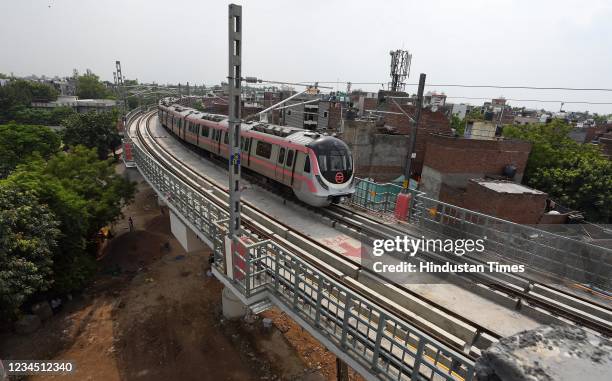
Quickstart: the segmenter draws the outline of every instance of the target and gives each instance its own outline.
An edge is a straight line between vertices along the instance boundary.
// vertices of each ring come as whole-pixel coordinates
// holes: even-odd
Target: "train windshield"
[[[329,136],[324,136],[309,144],[309,147],[312,148],[316,155],[319,168],[323,177],[330,182],[338,184],[348,182],[352,176],[353,168],[353,164],[351,154],[347,145],[340,140]]]
[[[319,155],[318,157],[319,167],[321,171],[348,171],[352,170],[352,162],[351,157],[348,152],[338,151],[333,151],[325,155]]]

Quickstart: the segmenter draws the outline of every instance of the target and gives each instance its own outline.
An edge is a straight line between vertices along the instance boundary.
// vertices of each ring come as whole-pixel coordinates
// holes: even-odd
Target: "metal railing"
[[[377,183],[367,179],[355,178],[355,193],[346,202],[347,204],[371,211],[372,212],[384,214],[393,214],[395,210],[398,195],[405,189],[397,184],[389,183]],[[420,202],[417,196],[425,193],[412,189],[406,189],[412,195],[411,204],[411,209],[414,209],[414,203]]]
[[[498,255],[504,261],[523,264],[532,269],[550,274],[557,277],[583,284],[594,285],[605,290],[612,290],[612,250],[604,247],[546,231],[533,226],[515,223],[426,197],[422,194],[417,196],[418,201],[413,209],[411,221],[426,230],[442,236],[460,239],[485,239],[485,249]]]
[[[246,231],[239,244],[231,249],[232,285],[247,298],[264,293],[293,311],[305,322],[358,364],[379,379],[398,380],[474,380],[474,362],[459,352],[447,346],[342,284],[275,242],[259,239],[257,235]],[[143,176],[173,211],[199,236],[213,245],[214,265],[220,273],[227,274],[225,239],[227,232],[228,213],[210,201],[197,190],[188,185],[150,155],[138,144],[132,144],[133,156],[137,167]],[[130,116],[130,121],[139,114],[135,113]]]
[[[555,277],[599,287],[605,290],[612,290],[612,250],[604,247],[546,231],[532,226],[519,224],[460,207],[427,197],[424,192],[408,189],[412,196],[408,221],[438,236],[460,239],[485,239],[485,249],[501,257],[501,261],[523,264],[532,269],[551,274]],[[356,183],[356,192],[347,203],[373,212],[390,214],[394,213],[397,196],[402,191],[402,187],[392,183],[379,184],[369,180],[357,178]]]

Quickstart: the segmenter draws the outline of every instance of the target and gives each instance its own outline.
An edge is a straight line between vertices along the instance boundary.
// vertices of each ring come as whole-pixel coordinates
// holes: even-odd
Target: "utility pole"
[[[241,169],[240,136],[241,114],[241,83],[242,79],[241,74],[241,41],[242,8],[238,5],[230,4],[228,10],[229,41],[228,84],[229,101],[228,114],[230,152],[229,161],[229,201],[230,203],[229,238],[236,244],[241,225],[240,216],[240,173]]]
[[[407,189],[409,188],[409,180],[411,176],[411,170],[412,162],[416,157],[416,152],[414,152],[418,127],[420,119],[423,100],[423,96],[424,88],[425,84],[426,74],[422,73],[420,75],[417,96],[416,112],[414,124],[414,128],[412,129],[410,139],[410,143],[404,176],[404,188]]]

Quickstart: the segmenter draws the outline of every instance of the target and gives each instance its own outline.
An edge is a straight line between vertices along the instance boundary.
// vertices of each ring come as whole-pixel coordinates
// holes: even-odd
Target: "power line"
[[[553,90],[576,91],[591,91],[612,92],[612,88],[586,88],[564,87],[550,87],[528,86],[517,86],[495,85],[481,85],[459,84],[426,84],[427,87],[451,87],[474,88],[484,88],[507,89],[516,89],[539,90]],[[384,86],[385,84],[383,81],[379,82],[357,82],[335,81],[316,81],[320,84],[346,84],[350,83],[353,85],[379,85]],[[407,83],[406,86],[417,86],[419,83]]]
[[[600,105],[612,105],[612,102],[601,102],[579,101],[575,101],[553,100],[526,99],[502,98],[508,101],[527,102],[552,103],[577,104]],[[468,99],[473,100],[489,100],[493,98],[479,97],[475,97],[453,96],[447,96],[446,98]]]

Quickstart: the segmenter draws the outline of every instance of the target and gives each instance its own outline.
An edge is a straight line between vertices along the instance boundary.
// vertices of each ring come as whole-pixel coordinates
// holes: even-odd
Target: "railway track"
[[[544,310],[554,317],[560,317],[572,323],[599,333],[607,337],[612,337],[612,309],[608,306],[555,287],[543,284],[526,276],[521,276],[514,273],[504,274],[502,279],[492,274],[464,273],[460,276],[489,288],[490,293],[501,292],[515,300],[517,310],[529,305]],[[421,238],[404,230],[383,223],[365,214],[354,211],[343,206],[334,205],[327,209],[322,209],[317,212],[340,223],[348,225],[353,229],[370,237],[384,239],[392,239],[397,236],[407,235],[412,238]],[[421,252],[427,259],[435,261],[443,260],[459,264],[459,261],[447,256],[443,258],[431,252]],[[463,256],[462,261],[470,261],[474,264],[485,264],[486,261],[471,257]]]
[[[379,299],[379,305],[421,328],[428,331],[434,337],[444,343],[459,350],[474,359],[480,355],[480,351],[499,339],[501,335],[422,296],[398,284],[393,285],[399,290],[414,299],[425,308],[436,312],[437,317],[432,320],[441,322],[442,327],[431,333],[432,325],[425,322],[431,316],[423,317],[407,314],[400,304],[392,301],[385,302],[386,298],[355,280],[360,272],[374,273],[370,270],[363,267],[356,261],[349,258],[298,232],[293,231],[284,237],[274,233],[269,224],[265,225],[248,217],[249,209],[268,220],[274,220],[271,216],[247,202],[243,202],[243,223],[245,228],[264,238],[273,240],[284,246],[288,246],[302,254],[306,260],[356,293],[368,298]],[[190,168],[181,164],[179,159],[161,145],[154,147],[151,142],[156,139],[149,129],[149,123],[155,115],[149,114],[137,122],[136,135],[150,154],[166,162],[173,161],[168,167],[176,175],[186,182],[203,189],[205,195],[212,190],[219,197],[211,200],[223,209],[227,209],[226,190]],[[285,230],[292,228],[275,220],[274,224]],[[141,125],[142,119],[145,119],[144,129],[149,136],[144,136]],[[328,262],[320,259],[324,255],[329,255]],[[449,335],[439,334],[448,331]],[[344,271],[337,271],[339,267]]]
[[[607,307],[554,288],[536,283],[531,280],[516,276],[503,280],[491,278],[487,279],[472,276],[465,279],[487,286],[488,293],[502,293],[515,302],[517,308],[535,308],[548,314],[561,322],[570,322],[587,328],[609,337],[611,333],[610,318],[612,311]],[[454,339],[434,334],[437,339],[464,352],[475,358],[479,355],[479,350],[500,338],[501,335],[466,318],[430,300],[400,284],[391,282],[392,286],[452,320],[471,327],[475,334],[461,345]],[[314,211],[363,235],[376,238],[391,238],[399,234],[406,235],[405,231],[384,224],[365,214],[359,213],[341,206],[333,206],[328,209]],[[292,237],[298,236],[300,241],[305,242],[315,251],[333,256],[332,263],[340,264],[340,268],[348,264],[359,273],[369,273],[373,275],[371,270],[310,238],[293,230]],[[164,160],[180,163],[177,157],[160,145],[156,146],[164,152],[156,151],[146,140],[155,140],[149,129],[149,124],[154,114],[146,116],[145,128],[149,136],[143,136],[139,120],[137,130],[138,138],[147,146],[147,150],[155,157],[165,156]],[[182,166],[182,171],[177,170],[172,164],[173,172],[189,183],[194,184],[194,177],[198,179],[195,183],[200,186],[204,184],[206,189],[214,189],[218,195],[225,194],[225,190],[186,166]],[[314,264],[330,275],[341,281],[357,293],[369,297],[376,297],[377,293],[345,279],[351,275],[330,270],[329,264],[322,266],[320,262],[315,260]],[[291,245],[295,248],[304,248],[304,244],[298,245],[280,237],[258,223],[248,218],[244,220],[245,227],[268,239],[273,239],[284,245]],[[392,301],[381,305],[424,329],[430,328],[414,317],[406,314],[401,307]],[[268,219],[272,217],[246,202],[245,206]],[[221,196],[218,206],[226,209],[226,201]],[[288,226],[275,222],[289,231]],[[456,330],[450,329],[453,333],[457,334]],[[298,200],[291,200],[301,204]]]

